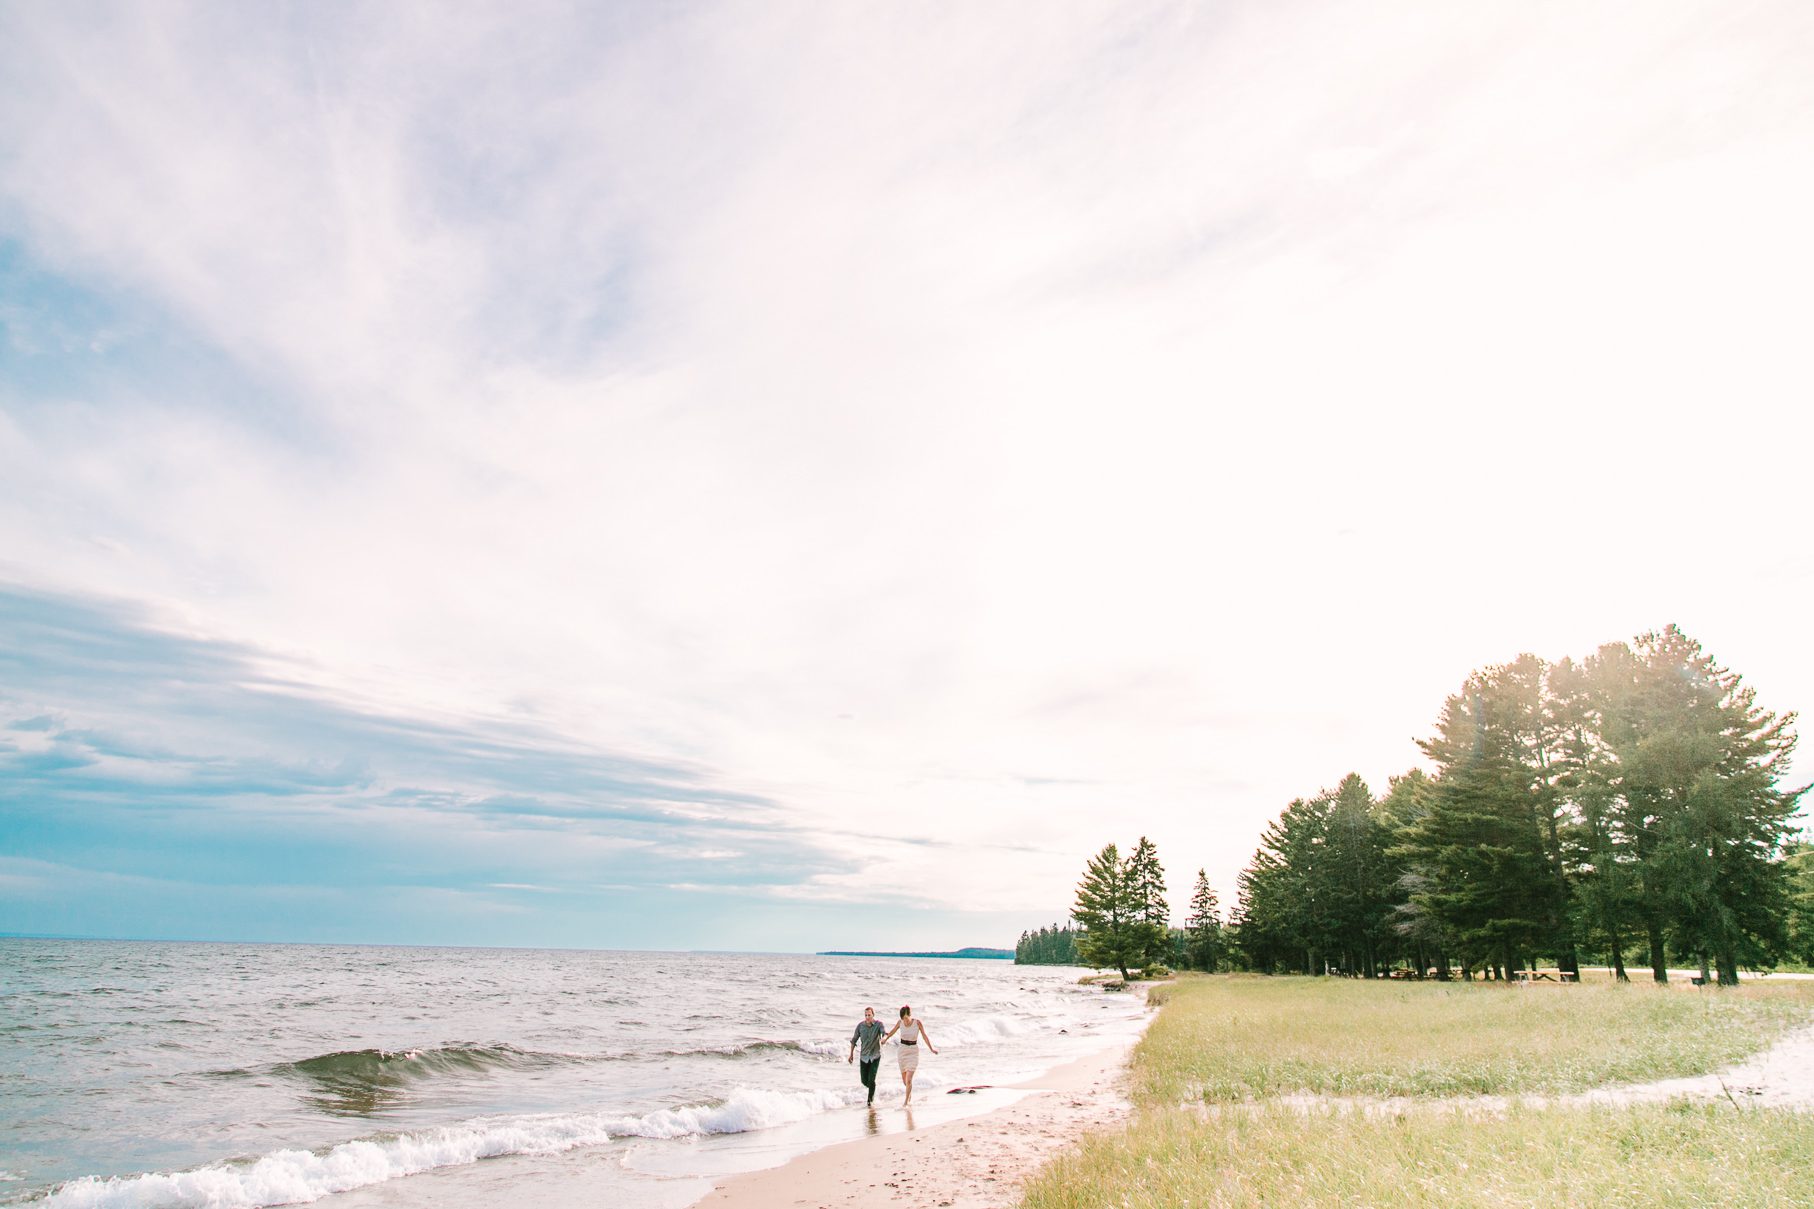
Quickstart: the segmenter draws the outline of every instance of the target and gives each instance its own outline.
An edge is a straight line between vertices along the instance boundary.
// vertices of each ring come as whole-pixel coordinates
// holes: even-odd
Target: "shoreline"
[[[1126,1060],[1141,1036],[1137,1033],[1097,1052],[1058,1066],[1033,1079],[994,1090],[1017,1093],[1009,1103],[985,1112],[916,1129],[909,1118],[905,1130],[879,1134],[800,1153],[779,1166],[724,1176],[695,1206],[699,1209],[794,1209],[798,1207],[890,1205],[918,1209],[997,1209],[1014,1201],[1026,1179],[1059,1150],[1074,1144],[1082,1135],[1120,1124],[1132,1110],[1125,1091]],[[911,1111],[896,1103],[881,1110],[898,1116]],[[926,1088],[919,1095],[930,1099],[950,1092]]]

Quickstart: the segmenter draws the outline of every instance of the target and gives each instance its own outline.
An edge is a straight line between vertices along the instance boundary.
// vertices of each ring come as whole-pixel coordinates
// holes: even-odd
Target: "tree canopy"
[[[1804,872],[1791,847],[1801,789],[1782,785],[1796,741],[1793,714],[1775,715],[1757,705],[1754,691],[1674,626],[1606,646],[1583,661],[1550,664],[1532,655],[1474,672],[1443,704],[1431,735],[1418,744],[1435,770],[1407,772],[1378,800],[1351,774],[1336,789],[1293,802],[1269,827],[1242,878],[1234,929],[1238,951],[1255,968],[1375,974],[1387,962],[1447,977],[1452,963],[1501,975],[1540,955],[1573,972],[1584,944],[1607,958],[1622,979],[1627,948],[1640,947],[1658,980],[1666,980],[1670,956],[1699,962],[1703,976],[1734,984],[1741,966],[1764,966],[1793,952],[1803,925]]]
[[[1762,709],[1753,689],[1674,625],[1599,648],[1585,659],[1548,662],[1531,654],[1472,672],[1440,706],[1430,734],[1417,744],[1430,765],[1392,777],[1382,797],[1352,772],[1332,788],[1292,801],[1266,828],[1238,883],[1238,901],[1226,922],[1202,868],[1198,870],[1183,930],[1170,929],[1163,868],[1154,845],[1143,835],[1125,859],[1113,843],[1089,860],[1077,889],[1065,954],[1080,963],[1129,971],[1164,959],[1209,971],[1231,963],[1260,971],[1500,977],[1542,959],[1575,974],[1584,955],[1606,962],[1623,981],[1629,955],[1666,982],[1671,961],[1697,964],[1703,979],[1733,985],[1741,968],[1765,968],[1785,959],[1814,964],[1814,849],[1797,838],[1797,808],[1808,787],[1787,784],[1797,716]],[[1044,930],[1022,938],[1028,953],[1058,951]]]

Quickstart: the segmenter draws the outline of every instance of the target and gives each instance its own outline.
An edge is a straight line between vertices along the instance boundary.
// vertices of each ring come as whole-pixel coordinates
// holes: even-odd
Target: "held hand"
[[[854,1059],[854,1049],[851,1054],[847,1055],[847,1064],[853,1063]]]

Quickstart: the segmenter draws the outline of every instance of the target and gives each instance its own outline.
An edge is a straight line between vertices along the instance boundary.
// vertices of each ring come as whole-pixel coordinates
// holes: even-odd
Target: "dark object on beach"
[[[972,1085],[974,1086],[955,1087],[948,1090],[947,1094],[974,1094],[978,1091],[990,1088],[993,1085]]]

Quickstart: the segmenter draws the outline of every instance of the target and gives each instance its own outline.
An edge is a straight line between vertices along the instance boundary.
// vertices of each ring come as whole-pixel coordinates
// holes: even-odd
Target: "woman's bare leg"
[[[906,1091],[904,1105],[911,1102],[914,1071],[910,1070],[903,1070],[902,1076]]]

